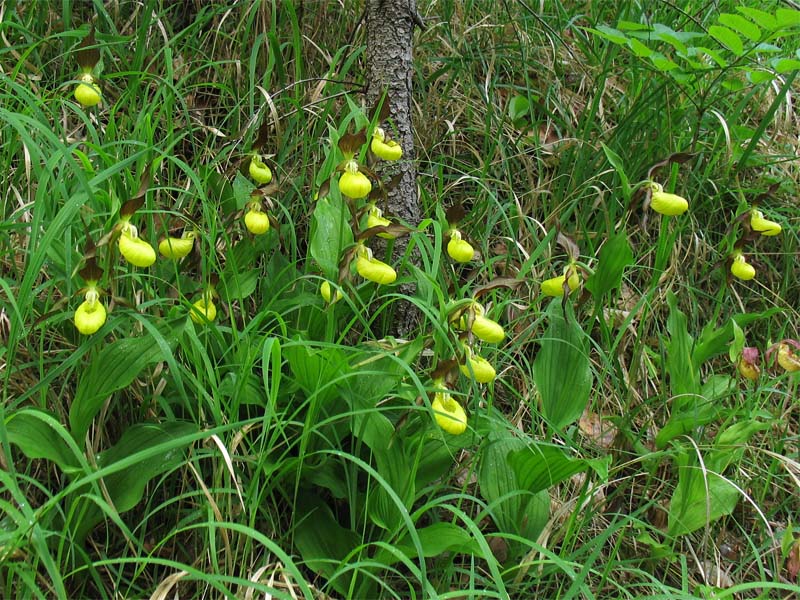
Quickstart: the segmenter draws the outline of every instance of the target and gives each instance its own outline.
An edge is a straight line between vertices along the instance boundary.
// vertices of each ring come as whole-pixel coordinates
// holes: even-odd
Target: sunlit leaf
[[[659,52],[654,52],[650,54],[649,58],[652,64],[659,70],[663,72],[668,72],[679,68],[678,65]]]
[[[800,11],[792,9],[780,8],[776,10],[775,16],[779,27],[784,27],[788,28],[800,25]]]
[[[634,54],[639,57],[644,58],[650,57],[650,56],[654,51],[643,43],[633,37],[628,40],[628,45]]]
[[[761,27],[769,31],[773,31],[778,28],[778,22],[774,15],[767,12],[754,8],[743,6],[736,6],[736,10],[750,18]]]
[[[713,60],[719,68],[725,68],[728,66],[728,62],[723,58],[719,51],[710,49],[710,48],[697,46],[699,47],[690,47],[687,53],[691,56],[695,56],[700,57],[704,54]]]
[[[738,56],[742,55],[744,51],[744,47],[741,37],[733,31],[727,27],[714,25],[709,27],[709,34],[722,44],[725,46]]]
[[[794,59],[783,58],[775,60],[772,64],[773,68],[780,74],[786,73],[800,69],[800,60]]]
[[[617,29],[604,25],[598,25],[598,28],[588,28],[588,30],[605,39],[617,44],[623,45],[627,43],[628,37],[622,32]]]
[[[751,41],[758,41],[762,35],[759,27],[746,19],[743,16],[727,13],[720,14],[718,19],[721,24],[730,28],[743,35]]]
[[[617,29],[621,31],[648,31],[652,30],[651,26],[644,23],[633,22],[624,20],[622,20],[617,23]]]

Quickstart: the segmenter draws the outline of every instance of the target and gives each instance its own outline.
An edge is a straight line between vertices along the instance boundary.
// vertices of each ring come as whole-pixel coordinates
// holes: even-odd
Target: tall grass
[[[414,224],[405,256],[382,255],[415,290],[411,296],[352,277],[336,282],[344,298],[330,305],[318,293],[328,275],[314,252],[327,181],[336,181],[337,139],[365,122],[362,3],[175,3],[150,0],[138,3],[23,4],[2,10],[0,295],[2,380],[0,570],[3,597],[280,597],[603,598],[788,597],[797,591],[797,376],[762,362],[762,377],[752,384],[736,374],[736,343],[766,349],[783,339],[799,339],[797,148],[794,71],[765,83],[734,86],[726,69],[698,70],[683,82],[597,33],[599,25],[668,23],[675,31],[706,32],[738,4],[607,3],[419,2],[427,27],[415,36],[415,130],[423,224]],[[463,377],[451,381],[453,397],[468,409],[470,426],[462,436],[442,432],[430,410],[441,384],[435,370],[464,353],[452,317],[475,292],[508,337],[478,349],[498,373],[485,387]],[[113,237],[123,203],[135,196],[148,172],[153,176],[132,221],[149,243],[191,227],[197,230],[194,252],[181,262],[160,259],[147,269],[122,262]],[[247,175],[249,155],[263,123],[275,181],[269,234],[253,237],[241,222],[254,185]],[[784,230],[746,246],[758,277],[743,283],[728,276],[736,218],[775,183],[759,207]],[[84,296],[87,239],[94,239],[108,320],[97,333],[82,337],[71,321]],[[74,56],[92,21],[96,29],[103,102],[84,109],[72,97],[79,70]],[[641,207],[648,168],[680,151],[692,156],[658,170],[655,179],[691,201],[688,214],[665,219]],[[479,254],[466,266],[447,257],[447,209],[460,203],[467,214],[457,225]],[[560,424],[547,394],[557,391],[567,404],[579,370],[590,382],[583,415]],[[542,295],[539,285],[576,263],[582,287],[562,304]],[[405,339],[393,338],[392,313],[401,301],[419,307],[420,327]],[[707,492],[693,509],[704,525],[684,532],[673,521],[692,484]],[[211,284],[218,316],[211,324],[186,318]],[[735,508],[712,514],[726,492],[719,475],[736,485]],[[788,56],[797,52],[796,27],[775,41]],[[544,372],[544,356],[578,356]],[[618,260],[617,281],[598,293],[600,274],[611,279]],[[347,213],[336,184],[327,193]],[[673,57],[666,45],[641,38]],[[772,15],[783,3],[760,6]],[[680,432],[661,444],[671,426]]]

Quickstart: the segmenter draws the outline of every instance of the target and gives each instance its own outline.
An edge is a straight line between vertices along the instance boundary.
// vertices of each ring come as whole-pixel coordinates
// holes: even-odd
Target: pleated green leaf
[[[534,361],[534,381],[541,397],[543,414],[553,428],[560,429],[578,419],[583,412],[588,401],[593,380],[588,353],[586,347],[586,335],[576,321],[569,304],[566,309],[566,319],[561,307],[561,301],[557,299],[550,303],[547,312],[549,325],[541,340],[541,347]]]

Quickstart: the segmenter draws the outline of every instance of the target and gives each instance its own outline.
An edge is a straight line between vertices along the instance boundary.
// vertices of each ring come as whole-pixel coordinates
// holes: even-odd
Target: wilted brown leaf
[[[800,540],[796,540],[790,550],[786,560],[787,579],[798,582],[798,574],[800,571]]]
[[[586,410],[578,422],[579,428],[583,435],[590,439],[601,448],[609,448],[613,443],[617,433],[617,429],[607,421],[604,421],[600,415]]]

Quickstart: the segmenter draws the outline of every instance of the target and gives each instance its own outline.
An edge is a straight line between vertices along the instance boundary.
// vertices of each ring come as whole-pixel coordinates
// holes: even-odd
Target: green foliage
[[[125,388],[150,364],[164,359],[170,354],[169,342],[155,330],[142,337],[134,338],[122,338],[100,349],[81,378],[70,409],[69,417],[72,436],[79,444],[83,444],[84,439],[92,420],[112,393]],[[170,331],[171,337],[180,333],[180,328]]]
[[[711,452],[703,457],[694,452],[682,450],[677,453],[675,458],[678,468],[678,483],[670,503],[669,522],[669,534],[675,536],[685,535],[705,526],[716,520],[733,512],[741,496],[741,490],[723,474],[727,467],[741,459],[743,452],[743,447],[756,432],[769,428],[769,424],[753,420],[746,420],[734,424],[718,434]]]
[[[0,597],[264,597],[678,598],[789,593],[796,546],[796,409],[798,334],[797,134],[791,99],[797,89],[799,13],[776,1],[760,4],[574,3],[417,2],[428,29],[414,33],[414,148],[391,166],[369,150],[377,125],[389,140],[402,139],[399,125],[362,101],[369,61],[357,2],[337,7],[335,28],[327,3],[179,3],[150,0],[145,5],[62,2],[39,11],[25,4],[3,13],[4,44],[0,51],[0,177],[7,192],[0,221],[0,357],[4,392],[0,410]],[[120,256],[123,232],[156,249],[163,238],[191,236],[190,253],[138,267]],[[415,166],[423,222],[409,224],[392,211],[392,175]],[[94,333],[80,334],[73,321],[81,302],[100,303],[108,313]],[[448,251],[454,222],[473,258],[460,263]],[[249,176],[254,155],[270,169],[274,179],[261,185]],[[101,101],[75,90],[84,73],[100,88]],[[479,384],[470,357],[484,359],[494,373]],[[412,306],[419,318],[408,331],[396,327]],[[715,591],[714,568],[731,579],[729,588]],[[739,280],[732,266],[746,263],[756,275]],[[657,200],[689,210],[657,213]],[[244,222],[250,212],[261,214],[260,229]],[[329,299],[319,293],[324,279],[333,287]]]
[[[320,267],[324,275],[330,280],[334,281],[338,280],[339,268],[339,259],[343,250],[353,243],[353,234],[347,220],[346,208],[341,198],[337,200],[330,196],[322,198],[316,202],[312,218],[311,234],[309,250],[311,255]]]
[[[553,300],[547,310],[549,324],[541,342],[541,347],[534,362],[534,381],[541,395],[543,414],[553,428],[557,430],[569,425],[580,417],[587,403],[591,391],[593,378],[585,340],[585,335],[569,309],[564,315],[560,302]]]
[[[538,537],[547,523],[550,511],[548,496],[543,489],[534,490],[527,488],[521,480],[519,470],[512,467],[510,463],[511,457],[518,452],[529,452],[526,445],[522,440],[505,437],[492,442],[483,450],[479,473],[479,484],[482,496],[488,502],[488,508],[501,532],[510,535],[518,536],[523,539],[534,540]],[[512,556],[522,552],[522,545],[512,543]],[[537,461],[538,467],[537,471],[541,473],[547,470],[548,466]],[[562,453],[557,459],[562,463],[567,459]],[[527,478],[528,474],[520,473]]]

